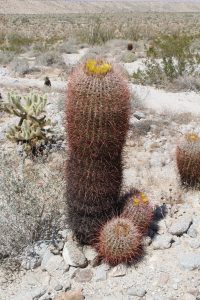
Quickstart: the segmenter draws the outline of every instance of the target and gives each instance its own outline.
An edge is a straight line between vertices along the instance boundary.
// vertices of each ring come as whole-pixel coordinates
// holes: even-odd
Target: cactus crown
[[[195,142],[200,141],[200,136],[199,136],[195,133],[189,133],[185,135],[186,140],[189,142]]]
[[[112,68],[111,64],[108,63],[101,60],[89,59],[88,59],[85,65],[86,72],[90,75],[105,75],[109,72],[110,72]]]
[[[149,203],[149,201],[145,193],[141,193],[137,195],[132,198],[133,199],[133,203],[134,205],[147,204]]]
[[[114,233],[118,238],[123,236],[125,237],[129,234],[130,228],[130,224],[124,222],[119,219],[117,223],[114,228]]]

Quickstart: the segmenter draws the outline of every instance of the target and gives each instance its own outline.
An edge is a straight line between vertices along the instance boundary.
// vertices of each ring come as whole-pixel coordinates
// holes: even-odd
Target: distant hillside
[[[130,11],[139,12],[200,12],[200,1],[198,0],[181,1],[181,0],[170,1],[164,0],[143,1],[135,0],[96,0],[46,0],[0,0],[0,14],[49,14],[78,13],[85,13],[103,12],[101,11],[110,12]]]

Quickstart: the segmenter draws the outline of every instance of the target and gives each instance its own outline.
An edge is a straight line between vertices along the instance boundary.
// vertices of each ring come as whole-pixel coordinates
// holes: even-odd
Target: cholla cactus
[[[11,114],[13,114],[21,118],[20,123],[22,123],[24,119],[28,119],[29,118],[39,123],[43,121],[44,117],[40,119],[38,118],[37,118],[40,114],[44,113],[46,104],[47,102],[47,96],[42,96],[35,93],[31,93],[31,94],[24,97],[23,102],[21,97],[15,93],[8,93],[8,103],[3,103],[2,105],[2,109],[7,112]]]
[[[177,165],[181,180],[182,184],[185,184],[191,186],[196,186],[200,184],[200,136],[195,133],[187,133],[180,141],[177,147],[176,152],[176,157]]]
[[[19,117],[20,119],[18,125],[11,128],[7,133],[7,138],[18,143],[19,142],[26,144],[24,148],[30,150],[34,148],[38,147],[45,143],[50,136],[50,130],[45,127],[51,124],[50,120],[46,120],[45,112],[45,108],[47,101],[47,96],[42,96],[35,93],[31,93],[23,98],[15,93],[8,93],[8,103],[2,103],[1,108],[4,111],[8,113]]]
[[[8,133],[7,132],[7,136],[10,140],[17,141],[25,141],[27,142],[34,139],[39,139],[37,140],[43,139],[45,138],[45,134],[43,133],[41,129],[37,123],[33,123],[29,120],[24,120],[21,126],[16,126],[10,129]]]

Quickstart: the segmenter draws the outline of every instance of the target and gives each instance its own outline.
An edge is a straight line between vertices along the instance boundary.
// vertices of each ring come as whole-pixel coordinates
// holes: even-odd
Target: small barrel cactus
[[[121,216],[128,218],[136,225],[137,225],[140,231],[145,235],[148,231],[149,226],[153,219],[153,208],[149,201],[147,196],[144,193],[137,190],[132,189],[131,191],[123,196],[124,207]]]
[[[188,133],[181,139],[177,147],[176,152],[176,157],[177,165],[181,180],[182,184],[190,186],[196,186],[200,184],[200,136],[194,133]]]
[[[111,218],[113,213],[117,211],[122,180],[122,154],[129,125],[130,107],[130,94],[127,82],[118,69],[106,61],[90,59],[75,68],[69,78],[68,89],[67,93],[68,97],[66,107],[66,130],[68,138],[68,156],[66,172],[67,186],[68,222],[76,237],[82,243],[91,244],[99,229],[99,225]]]
[[[116,265],[120,263],[126,262],[131,262],[138,259],[141,254],[142,250],[142,235],[137,227],[130,219],[121,217],[115,217],[108,221],[102,228],[100,232],[98,237],[98,241],[96,247],[100,256],[104,259],[104,261],[112,265]]]

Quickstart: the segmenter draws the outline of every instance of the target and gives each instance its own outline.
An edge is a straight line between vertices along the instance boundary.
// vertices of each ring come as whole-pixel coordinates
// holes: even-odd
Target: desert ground
[[[66,14],[71,13],[75,14],[80,13],[93,13],[118,12],[123,11],[124,13],[131,12],[200,12],[200,4],[198,0],[191,0],[187,1],[177,0],[174,1],[170,0],[169,1],[163,0],[151,0],[153,1],[145,0],[140,1],[138,0],[101,0],[97,1],[93,0],[56,0],[58,1],[50,0],[15,0],[14,2],[11,0],[0,0],[0,13],[3,14],[46,14]]]
[[[138,13],[96,14],[28,15],[22,9],[22,14],[0,16],[0,129],[0,300],[7,300],[112,300],[176,300],[200,300],[200,193],[198,187],[184,186],[181,181],[176,162],[176,151],[177,145],[184,135],[190,133],[200,135],[200,15],[196,13]],[[133,264],[120,264],[114,267],[100,260],[96,251],[90,246],[82,246],[77,243],[66,221],[65,165],[67,154],[68,143],[65,130],[68,78],[74,67],[87,59],[98,57],[104,58],[112,64],[118,64],[126,79],[131,93],[131,114],[124,152],[123,192],[133,187],[143,191],[147,194],[154,208],[156,226],[152,226],[143,241],[145,252],[142,258]],[[48,96],[44,115],[51,121],[46,129],[51,129],[51,136],[47,145],[39,155],[27,153],[21,144],[7,138],[7,134],[11,127],[19,124],[19,117],[5,110],[4,105],[8,102],[10,93],[16,93],[22,98],[32,92]],[[45,76],[51,80],[51,86],[44,85]],[[126,47],[131,44],[131,51]]]

